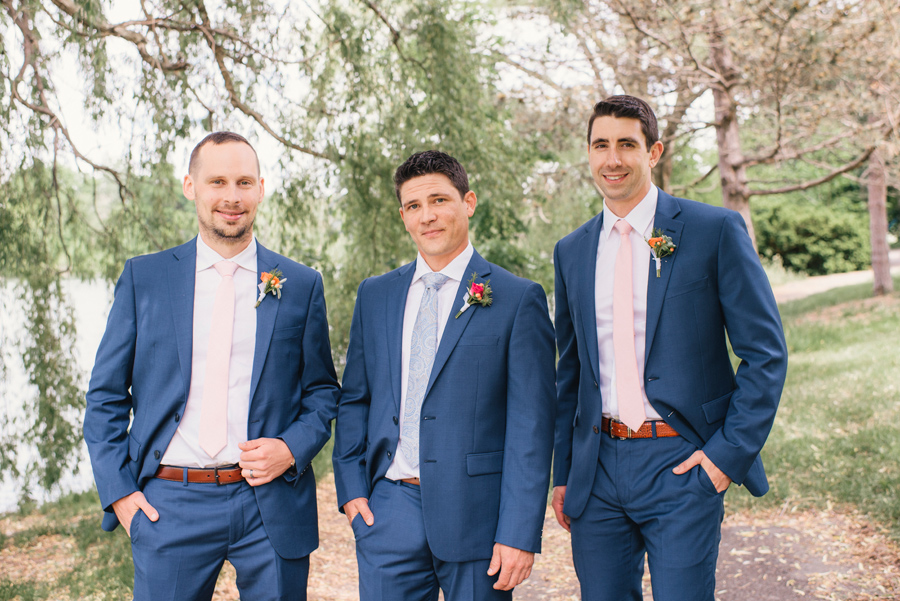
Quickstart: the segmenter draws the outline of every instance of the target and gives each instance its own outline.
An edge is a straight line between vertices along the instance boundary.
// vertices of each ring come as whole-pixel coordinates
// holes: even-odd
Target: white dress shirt
[[[604,203],[604,216],[598,244],[595,277],[595,309],[599,358],[600,389],[602,398],[602,411],[604,416],[619,419],[613,337],[613,284],[616,258],[622,237],[614,227],[620,219]],[[644,388],[647,300],[647,294],[651,257],[651,250],[646,240],[651,237],[659,190],[652,183],[649,192],[641,201],[624,219],[633,228],[628,238],[632,245],[635,348],[641,392],[647,420],[659,420],[660,416],[649,403]]]
[[[225,259],[212,249],[198,235],[193,314],[193,335],[190,389],[185,409],[175,433],[162,459],[161,464],[185,467],[208,467],[238,463],[241,452],[237,445],[247,440],[251,377],[255,347],[256,329],[257,267],[257,244],[254,236],[249,246],[236,256],[228,260],[239,265],[233,276],[235,287],[235,305],[232,347],[228,378],[227,425],[227,445],[214,457],[210,457],[199,445],[202,400],[207,360],[207,350],[211,327],[213,305],[221,277],[213,265]]]
[[[402,340],[400,428],[401,433],[403,429],[409,374],[409,357],[412,335],[425,287],[421,276],[433,272],[419,253],[414,275],[408,291],[404,314]],[[457,296],[458,287],[463,280],[467,282],[471,274],[466,273],[466,269],[474,253],[473,245],[469,243],[466,248],[443,269],[438,272],[449,277],[437,293],[438,302],[437,321],[438,325],[437,344],[438,348],[451,311],[456,312],[463,304],[462,295]],[[386,473],[387,479],[396,480],[419,477],[419,468],[410,466],[400,449],[399,442],[392,462]]]

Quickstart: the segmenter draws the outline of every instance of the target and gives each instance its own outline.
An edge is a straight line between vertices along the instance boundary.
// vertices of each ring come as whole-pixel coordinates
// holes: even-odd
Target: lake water
[[[5,376],[0,384],[0,410],[5,413],[7,425],[0,427],[12,429],[1,433],[5,437],[25,431],[26,404],[34,402],[37,390],[28,383],[20,350],[13,341],[19,340],[26,332],[25,313],[23,305],[19,302],[15,288],[20,283],[7,281],[0,286],[0,352],[6,367]],[[86,390],[96,351],[103,333],[112,299],[112,287],[104,282],[85,282],[72,280],[65,283],[64,289],[75,311],[77,338],[74,351],[79,371],[77,375],[80,388]],[[39,502],[53,500],[65,493],[86,490],[94,486],[86,447],[82,441],[79,460],[73,463],[73,470],[64,476],[56,489],[48,492],[31,488],[31,497]],[[5,478],[0,481],[0,513],[14,511],[22,495],[23,481]],[[34,449],[20,449],[18,458],[20,468],[36,455]],[[80,429],[82,415],[78,423]]]

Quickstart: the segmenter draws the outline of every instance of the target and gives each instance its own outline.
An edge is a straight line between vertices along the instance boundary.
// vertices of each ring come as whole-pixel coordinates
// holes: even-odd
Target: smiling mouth
[[[624,178],[625,178],[627,174],[622,174],[620,175],[603,175],[604,179],[611,182],[616,182],[620,181]]]
[[[231,213],[220,211],[215,211],[218,215],[227,221],[231,222],[239,220],[243,216],[243,212],[235,213]]]

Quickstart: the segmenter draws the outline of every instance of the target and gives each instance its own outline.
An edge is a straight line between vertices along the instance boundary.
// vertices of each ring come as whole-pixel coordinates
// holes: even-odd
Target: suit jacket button
[[[593,427],[593,431],[595,434],[599,434],[599,430],[598,426],[594,425]]]
[[[388,450],[387,455],[389,459],[392,458],[392,453],[393,452],[389,451]]]
[[[593,383],[596,389],[597,387],[598,389],[598,384],[596,380]]]
[[[180,421],[180,414],[176,414],[175,417],[175,421],[178,422]]]
[[[399,424],[399,421],[397,416],[393,416],[393,422],[395,425]]]
[[[160,453],[157,449],[155,452],[154,450],[154,458],[158,460],[160,457]]]

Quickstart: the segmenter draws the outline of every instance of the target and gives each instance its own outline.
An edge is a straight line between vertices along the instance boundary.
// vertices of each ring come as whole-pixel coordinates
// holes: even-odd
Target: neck
[[[465,242],[458,249],[450,253],[438,256],[428,256],[421,254],[426,263],[433,272],[438,272],[443,269],[448,265],[464,251],[468,246],[469,242],[467,238]]]
[[[240,238],[223,238],[204,231],[200,231],[200,235],[204,243],[225,259],[231,259],[245,250],[249,245],[252,240],[252,231],[245,236]]]

